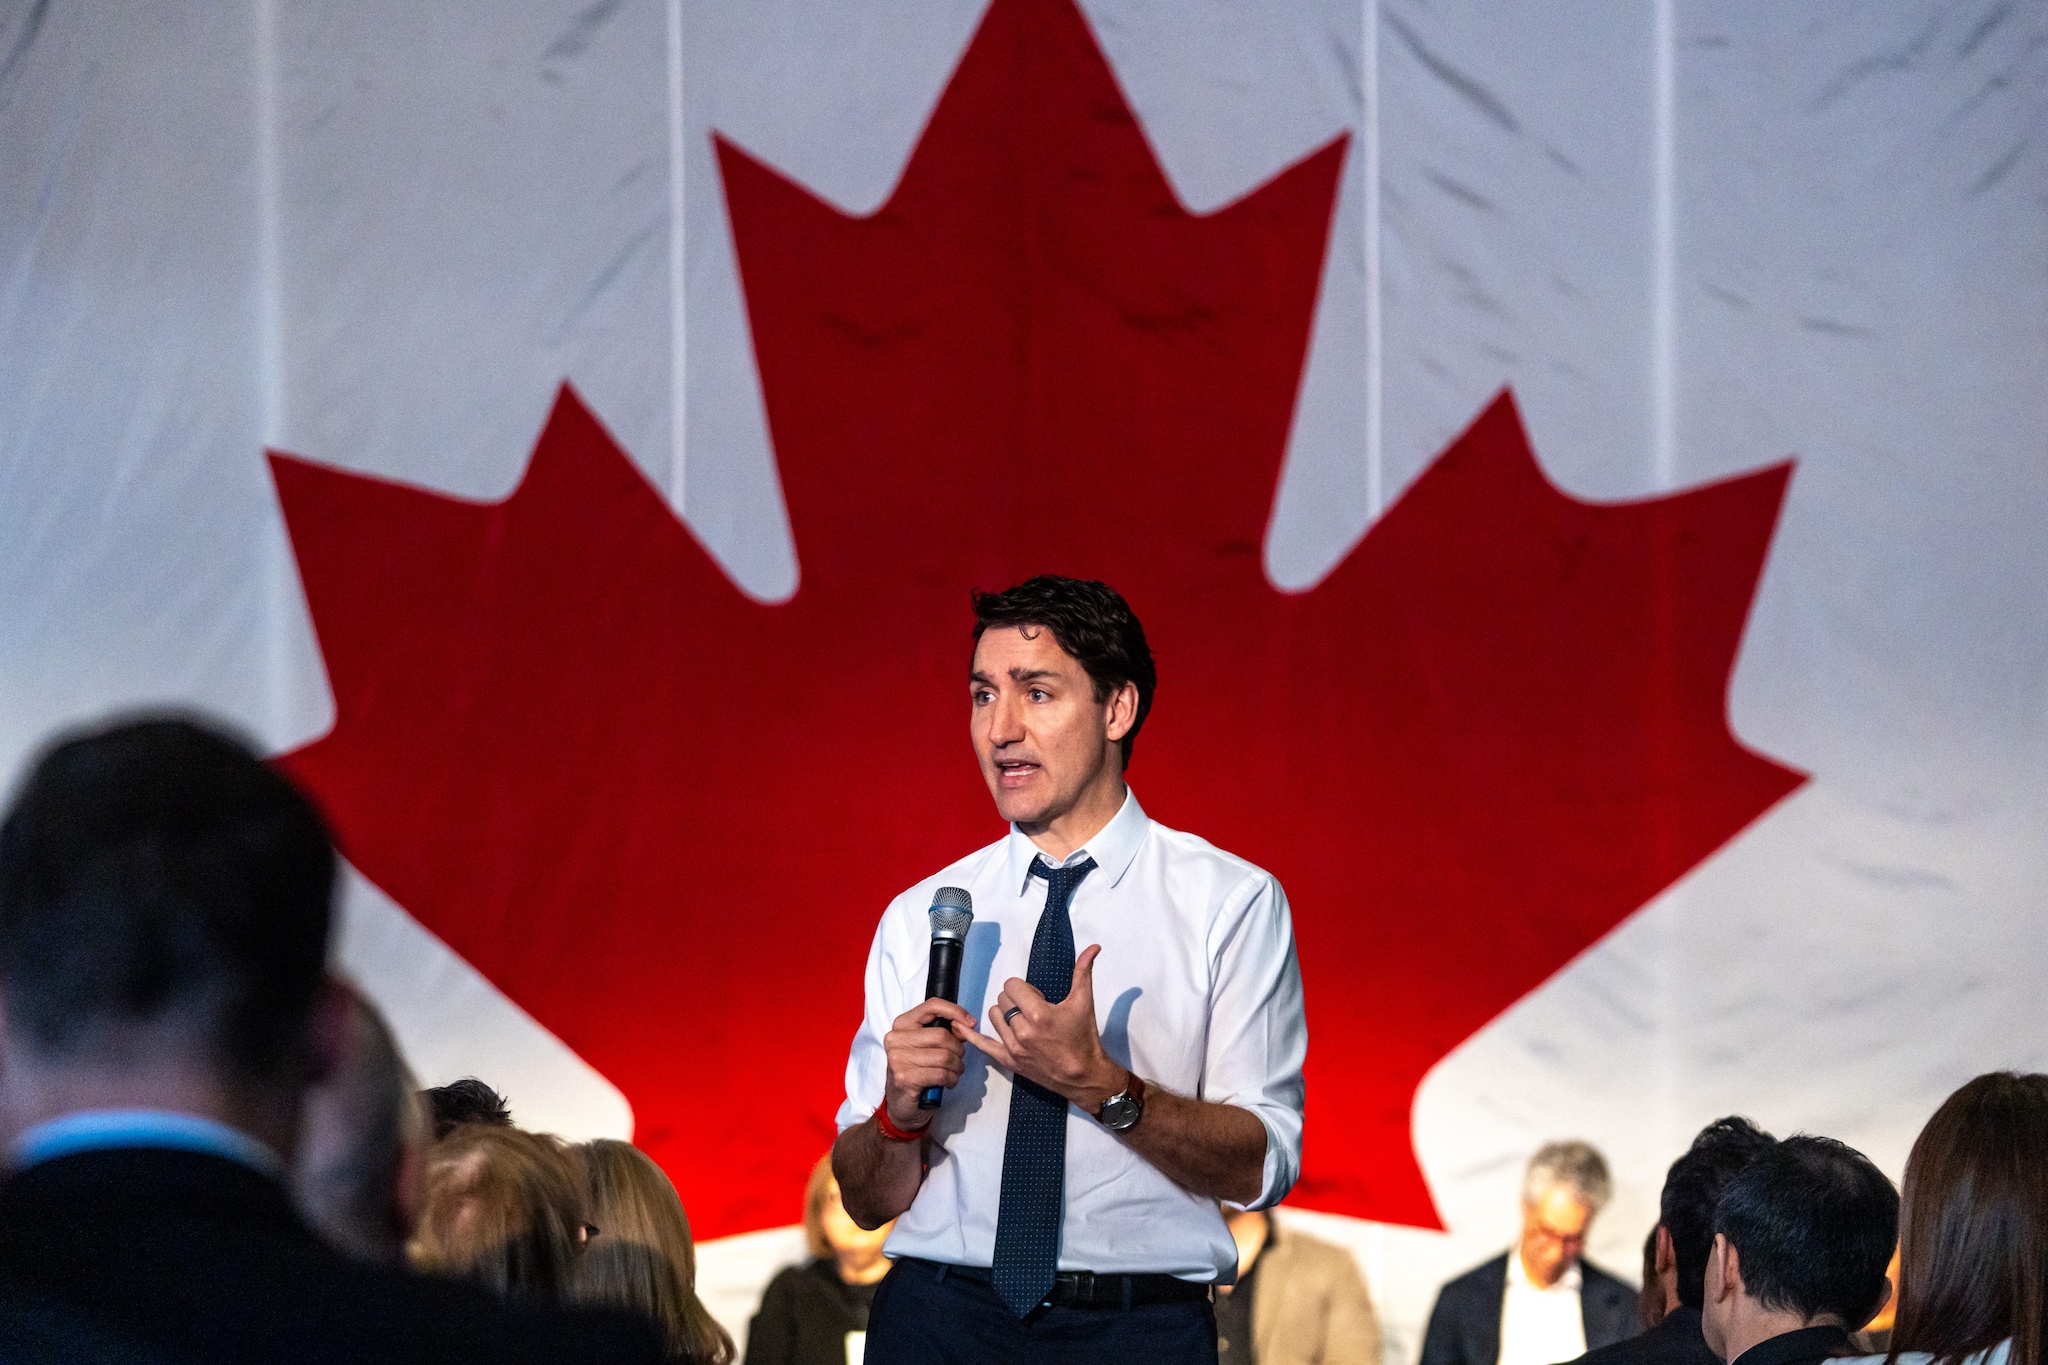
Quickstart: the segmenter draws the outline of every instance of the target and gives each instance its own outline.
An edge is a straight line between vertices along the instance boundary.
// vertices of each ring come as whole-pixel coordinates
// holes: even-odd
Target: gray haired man
[[[1546,1143],[1531,1159],[1522,1186],[1522,1232],[1515,1247],[1444,1285],[1431,1312],[1420,1365],[1552,1365],[1638,1333],[1637,1293],[1624,1282],[1582,1259],[1591,1222],[1612,1195],[1612,1180],[1599,1151],[1581,1140]]]

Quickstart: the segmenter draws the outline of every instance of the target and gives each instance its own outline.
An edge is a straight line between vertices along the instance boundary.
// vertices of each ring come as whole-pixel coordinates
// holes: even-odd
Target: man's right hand
[[[919,1109],[918,1100],[925,1090],[934,1086],[951,1088],[963,1075],[965,1044],[954,1026],[973,1032],[976,1020],[959,1005],[933,997],[896,1018],[883,1040],[887,1066],[885,1103],[892,1125],[907,1131],[925,1127],[936,1111]],[[936,1021],[946,1027],[928,1027]]]

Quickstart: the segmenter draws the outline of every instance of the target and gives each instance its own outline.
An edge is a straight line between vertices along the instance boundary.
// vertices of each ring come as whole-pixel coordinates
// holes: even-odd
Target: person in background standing
[[[1534,1155],[1526,1171],[1522,1197],[1522,1233],[1515,1248],[1444,1285],[1429,1318],[1420,1365],[1553,1365],[1638,1333],[1637,1293],[1623,1281],[1584,1260],[1582,1254],[1592,1220],[1611,1197],[1612,1183],[1604,1158],[1586,1142],[1549,1142]]]
[[[861,1357],[875,1287],[891,1270],[882,1248],[894,1222],[870,1231],[860,1228],[845,1212],[828,1153],[815,1165],[805,1192],[804,1231],[812,1259],[785,1269],[771,1281],[749,1329],[745,1365],[851,1365]]]
[[[1236,1284],[1217,1289],[1219,1365],[1380,1365],[1381,1341],[1378,1321],[1355,1257],[1345,1248],[1324,1242],[1291,1228],[1283,1235],[1271,1214],[1262,1210],[1228,1211],[1226,1218],[1239,1252]]]

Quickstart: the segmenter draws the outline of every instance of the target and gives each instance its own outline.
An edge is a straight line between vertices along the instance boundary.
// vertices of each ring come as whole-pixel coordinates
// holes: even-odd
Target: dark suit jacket
[[[1671,1310],[1657,1326],[1630,1338],[1588,1351],[1574,1365],[1723,1365],[1705,1342],[1702,1333],[1702,1312],[1698,1309],[1681,1306]]]
[[[1443,1285],[1432,1310],[1425,1336],[1420,1365],[1497,1365],[1500,1351],[1500,1327],[1507,1282],[1507,1253]],[[1588,1347],[1595,1350],[1640,1332],[1636,1290],[1582,1258],[1581,1310]]]
[[[171,1362],[431,1362],[435,1365],[603,1362],[609,1365],[654,1365],[662,1358],[651,1325],[619,1315],[509,1310],[476,1288],[349,1260],[317,1237],[298,1217],[283,1187],[245,1166],[213,1155],[153,1149],[84,1152],[36,1164],[0,1184],[0,1292],[13,1302],[48,1306],[27,1321],[62,1320],[56,1331],[133,1344]],[[108,1359],[88,1350],[72,1359]]]

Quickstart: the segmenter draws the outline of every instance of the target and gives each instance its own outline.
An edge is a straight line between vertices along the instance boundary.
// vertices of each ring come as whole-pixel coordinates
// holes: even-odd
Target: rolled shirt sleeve
[[[1278,881],[1261,870],[1246,878],[1225,900],[1213,924],[1210,945],[1213,981],[1203,1099],[1245,1108],[1258,1117],[1268,1133],[1261,1191],[1250,1204],[1227,1201],[1233,1208],[1266,1208],[1283,1201],[1299,1176],[1305,1092],[1303,1074],[1307,1041],[1302,990],[1288,903]]]

